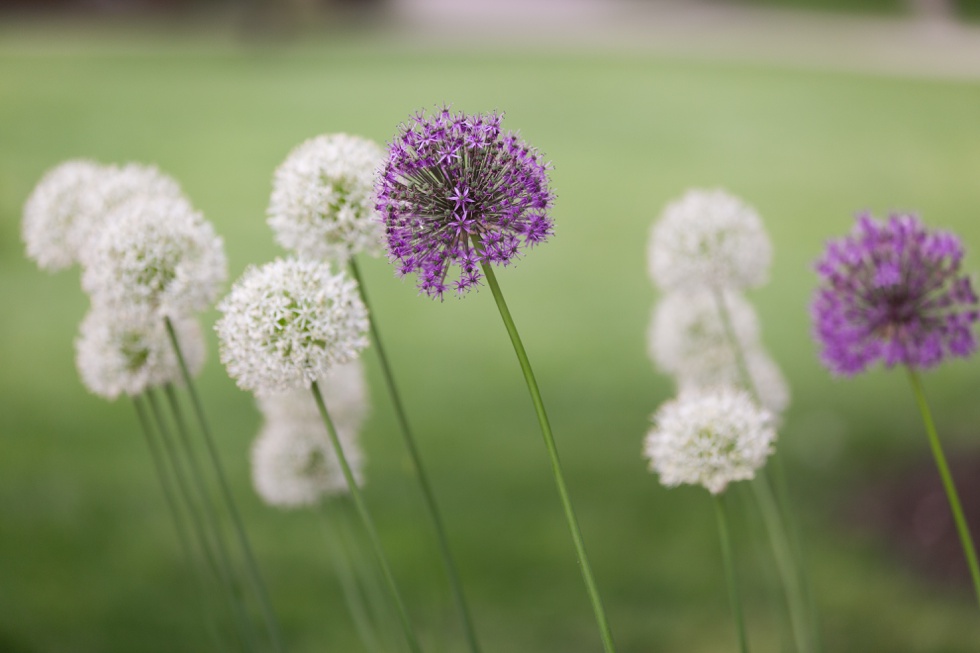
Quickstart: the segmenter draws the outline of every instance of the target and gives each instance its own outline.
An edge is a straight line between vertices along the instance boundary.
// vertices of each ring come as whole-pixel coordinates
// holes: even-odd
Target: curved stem
[[[743,612],[738,592],[731,541],[729,533],[727,516],[721,495],[713,495],[720,540],[721,549],[729,596],[737,633],[741,653],[748,653],[749,649]]]
[[[400,430],[418,479],[425,503],[435,528],[437,541],[455,601],[463,622],[465,635],[472,653],[479,653],[480,650],[471,614],[466,601],[457,567],[451,552],[445,527],[431,485],[409,425],[406,412],[395,383],[393,374],[366,293],[365,287],[356,261],[351,257],[349,264],[352,274],[358,285],[362,300],[368,309],[370,328],[378,358]]]
[[[585,549],[582,535],[570,500],[558,455],[557,448],[536,380],[518,332],[509,311],[492,268],[488,263],[482,263],[482,268],[519,361],[539,422],[541,430],[550,459],[552,470],[575,548],[583,577],[591,602],[606,653],[614,653],[615,649],[611,631]]]
[[[267,589],[260,573],[240,516],[232,494],[216,447],[204,414],[203,406],[196,392],[192,377],[188,369],[174,328],[170,318],[166,316],[165,323],[169,338],[177,358],[183,380],[191,399],[195,414],[205,441],[210,460],[218,478],[223,498],[232,520],[238,540],[244,554],[247,568],[275,651],[282,652],[284,648],[277,621],[272,610]]]
[[[956,488],[938,437],[930,409],[922,388],[918,375],[914,369],[907,366],[909,380],[919,409],[923,419],[930,445],[954,519],[956,527],[971,575],[978,601],[980,601],[980,568],[978,564],[976,551],[965,516],[963,512]]]
[[[422,653],[409,618],[407,610],[399,592],[372,519],[368,511],[362,494],[346,458],[344,451],[326,407],[317,382],[313,382],[311,389],[338,460],[350,493],[367,533],[390,594],[398,612],[408,646],[413,653]]]

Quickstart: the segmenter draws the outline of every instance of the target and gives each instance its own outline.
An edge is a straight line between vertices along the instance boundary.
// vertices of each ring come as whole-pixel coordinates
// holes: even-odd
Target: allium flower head
[[[267,213],[268,223],[273,230],[278,244],[302,257],[341,262],[362,251],[377,256],[382,248],[383,229],[374,205],[374,182],[384,156],[381,146],[365,138],[343,134],[319,135],[294,148],[274,173],[273,188]]]
[[[305,388],[259,398],[258,403],[266,421],[252,451],[253,484],[263,500],[273,506],[290,507],[312,504],[323,496],[348,491],[347,485],[312,393]],[[346,458],[359,485],[363,483],[363,456],[357,442],[357,436],[367,412],[367,387],[362,361],[356,360],[334,367],[320,381],[321,390]]]
[[[23,213],[22,234],[28,256],[35,261],[42,269],[54,271],[66,268],[77,262],[80,246],[81,223],[85,221],[88,211],[87,193],[90,193],[98,178],[106,172],[104,167],[90,160],[70,160],[60,164],[47,172],[37,184],[25,204]]]
[[[700,484],[714,494],[724,491],[730,482],[751,479],[772,452],[776,434],[770,413],[757,407],[744,391],[727,388],[686,394],[662,405],[653,418],[654,425],[645,438],[644,453],[649,460],[651,471],[657,472],[663,485],[671,487],[681,484]]]
[[[343,274],[334,274],[326,262],[286,259],[247,269],[218,307],[223,314],[215,326],[219,339],[221,360],[241,388],[263,396],[310,385],[325,376],[331,367],[353,360],[367,344],[368,315],[355,283]]]
[[[648,354],[660,370],[674,377],[681,392],[720,386],[740,387],[757,394],[762,405],[776,414],[783,412],[789,403],[789,388],[778,366],[765,350],[760,338],[758,321],[753,308],[740,294],[733,291],[712,291],[706,287],[668,293],[654,309],[648,334]],[[736,339],[739,350],[744,357],[751,387],[747,387],[737,352],[731,340],[732,335]],[[731,336],[726,328],[718,305],[719,299],[723,302],[731,323]]]
[[[815,335],[822,348],[821,359],[832,372],[844,375],[858,374],[879,359],[888,367],[899,364],[921,369],[935,366],[948,356],[967,357],[977,348],[972,326],[980,317],[977,298],[968,277],[959,272],[964,250],[958,238],[949,232],[928,230],[914,215],[893,215],[886,221],[878,221],[867,215],[860,215],[850,235],[829,243],[823,256],[815,265],[822,282],[815,294],[811,308]]]
[[[303,423],[283,422],[268,422],[252,447],[252,474],[253,484],[257,492],[266,503],[283,508],[289,508],[315,504],[322,496],[346,492],[348,487],[331,442],[327,438],[322,422],[307,429]],[[354,441],[342,442],[345,456],[359,486],[363,482],[361,452]]]
[[[76,364],[83,382],[92,393],[113,400],[121,394],[135,396],[149,388],[181,380],[181,371],[163,321],[140,311],[118,311],[95,307],[84,317],[76,343]],[[205,345],[203,335],[196,320],[184,317],[173,320],[173,325],[189,370],[193,374],[199,373],[204,361]]]
[[[649,274],[654,283],[667,290],[688,287],[702,286],[739,289],[759,286],[766,282],[772,255],[770,240],[756,211],[738,198],[720,190],[690,190],[683,197],[667,206],[659,220],[652,225],[648,251]]]
[[[227,275],[223,245],[213,228],[184,198],[159,195],[141,195],[124,202],[106,217],[103,235],[94,243],[83,272],[82,285],[96,303],[117,306],[127,305],[144,307],[152,312],[168,316],[188,315],[205,309],[213,303]]]
[[[539,153],[512,133],[501,133],[500,114],[467,115],[444,109],[430,116],[420,113],[402,125],[390,146],[377,187],[377,207],[385,223],[388,253],[401,275],[417,273],[419,290],[439,299],[448,288],[446,279],[450,265],[458,265],[461,271],[452,286],[460,295],[479,284],[481,263],[505,265],[518,255],[522,246],[543,242],[552,232],[552,222],[547,213],[554,198],[548,187],[547,167]]]

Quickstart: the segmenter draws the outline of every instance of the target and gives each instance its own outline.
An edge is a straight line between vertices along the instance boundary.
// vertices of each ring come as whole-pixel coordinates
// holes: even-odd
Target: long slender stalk
[[[809,574],[803,559],[802,545],[798,534],[799,529],[789,505],[788,490],[784,475],[771,473],[767,465],[751,484],[760,510],[786,596],[795,643],[800,653],[810,653],[821,650],[818,622],[809,579]],[[713,294],[722,325],[735,357],[737,369],[744,385],[757,404],[761,402],[758,388],[749,370],[743,344],[738,338],[723,293],[714,289]],[[776,453],[770,464],[781,464]],[[782,501],[778,501],[773,487],[778,488]]]
[[[342,527],[330,507],[329,499],[321,505],[324,529],[329,550],[329,556],[333,561],[337,577],[353,622],[366,651],[373,653],[381,650],[374,627],[368,614],[365,598],[356,580],[350,553],[343,539],[337,531]]]
[[[741,653],[748,653],[749,649],[746,632],[745,621],[738,590],[731,541],[726,512],[721,495],[713,495],[714,502],[721,547],[722,556],[729,596]]]
[[[282,653],[284,648],[278,622],[274,616],[267,588],[260,572],[240,515],[232,494],[200,400],[171,320],[166,316],[165,323],[169,339],[176,355],[184,383],[192,402],[193,408],[205,442],[211,464],[217,475],[222,496],[231,518],[239,544],[244,554],[246,565],[274,650]]]
[[[216,559],[222,579],[234,599],[236,612],[247,634],[247,639],[252,649],[259,650],[258,641],[254,625],[249,617],[242,591],[228,547],[213,503],[192,443],[172,383],[163,387],[177,430],[177,440],[182,448],[184,456],[191,471],[190,476],[204,514],[202,526],[205,530],[209,524],[217,553]]]
[[[550,459],[552,470],[580,566],[581,571],[592,606],[606,653],[614,653],[615,649],[612,634],[591,568],[580,529],[570,500],[563,474],[555,442],[540,392],[525,350],[492,268],[488,263],[482,263],[482,267],[518,359],[537,415],[542,434]]]
[[[396,607],[407,644],[413,653],[422,653],[409,617],[407,610],[399,592],[372,519],[349,464],[329,414],[317,382],[312,383],[312,392],[348,486],[349,491],[367,533],[378,564],[381,569],[391,598]]]
[[[198,598],[206,608],[208,593],[205,588],[202,571],[198,560],[194,554],[186,524],[181,514],[173,486],[165,465],[160,443],[156,439],[155,435],[141,398],[134,395],[132,399],[144,437],[151,455],[151,459],[176,531],[180,549],[197,588]],[[215,626],[214,617],[210,610],[205,609],[204,614],[200,615],[205,622],[206,628],[215,640],[214,645],[222,649]]]
[[[964,553],[971,575],[978,602],[980,602],[980,569],[974,544],[959,498],[953,479],[940,443],[931,412],[917,373],[912,367],[907,367],[909,380],[919,409],[922,416],[933,455],[944,487]]]
[[[434,526],[437,537],[437,541],[456,605],[463,622],[465,635],[470,649],[473,653],[479,653],[480,650],[471,614],[464,593],[457,566],[451,552],[443,520],[428,476],[425,469],[408,421],[380,335],[373,312],[367,298],[365,287],[356,261],[351,257],[350,268],[353,276],[357,282],[362,299],[371,317],[370,324],[371,334],[398,424],[423,494],[424,501]]]
[[[197,505],[182,462],[154,391],[148,390],[145,394],[153,414],[180,493],[187,508],[199,546],[215,579],[222,588],[235,624],[240,643],[243,649],[256,651],[254,634],[246,618],[244,607],[241,603],[241,598],[233,588],[229,570],[226,565],[222,564],[215,552],[208,529]]]

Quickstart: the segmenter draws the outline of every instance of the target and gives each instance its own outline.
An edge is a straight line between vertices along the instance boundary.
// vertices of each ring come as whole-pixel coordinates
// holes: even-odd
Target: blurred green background
[[[980,634],[975,602],[961,572],[958,546],[925,550],[953,536],[936,505],[926,441],[903,374],[876,371],[852,380],[834,380],[818,365],[806,309],[815,281],[810,265],[826,241],[849,230],[855,211],[917,210],[928,223],[957,231],[968,245],[967,268],[977,269],[980,240],[980,83],[891,76],[614,49],[507,42],[472,47],[400,37],[368,27],[300,33],[289,40],[244,40],[232,29],[43,21],[18,19],[0,24],[0,436],[0,651],[109,652],[208,650],[192,601],[192,587],[130,402],[107,403],[85,392],[74,369],[73,338],[87,308],[75,270],[49,276],[24,258],[19,232],[22,203],[45,170],[70,157],[154,163],[176,178],[225,239],[231,274],[281,255],[264,221],[272,171],[294,145],[318,133],[344,131],[386,141],[411,111],[447,102],[464,111],[504,110],[506,127],[518,130],[553,163],[555,237],[498,275],[542,387],[593,566],[621,652],[735,650],[710,500],[700,488],[662,489],[639,455],[650,415],[674,390],[646,359],[645,331],[656,296],[645,273],[647,230],[665,203],[692,187],[724,187],[759,208],[776,246],[772,282],[752,294],[768,344],[794,392],[779,444],[795,492],[829,651],[976,651]],[[368,290],[441,504],[485,651],[597,651],[600,645],[524,382],[488,290],[440,303],[417,296],[412,280],[397,280],[385,260],[362,260]],[[291,651],[362,651],[345,611],[315,512],[278,512],[261,504],[250,487],[247,453],[260,421],[250,396],[238,390],[217,361],[214,335],[199,386]],[[463,651],[463,640],[372,352],[366,352],[374,409],[362,437],[369,462],[367,496],[427,651]],[[965,484],[967,511],[980,512],[977,459],[980,371],[975,360],[948,365],[924,377],[939,426]],[[758,651],[789,650],[765,541],[744,488],[735,487],[736,543],[752,641]],[[905,480],[928,479],[910,492]]]

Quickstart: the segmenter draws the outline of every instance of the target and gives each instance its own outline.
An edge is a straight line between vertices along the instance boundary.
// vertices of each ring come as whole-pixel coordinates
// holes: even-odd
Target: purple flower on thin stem
[[[419,290],[439,299],[450,286],[461,295],[480,283],[482,264],[507,265],[523,247],[545,241],[552,233],[552,220],[546,215],[554,197],[548,188],[547,167],[539,153],[512,133],[501,132],[501,116],[495,113],[468,115],[444,108],[430,116],[420,112],[401,125],[391,144],[378,182],[376,207],[385,222],[389,258],[398,264],[399,275],[417,274]],[[448,285],[445,279],[452,264],[460,267],[459,276]]]
[[[850,236],[829,243],[823,257],[815,265],[822,282],[815,294],[811,309],[815,336],[822,346],[822,361],[834,373],[850,376],[863,371],[880,358],[888,368],[900,363],[917,370],[935,366],[948,356],[967,357],[977,348],[972,326],[980,317],[977,297],[967,276],[959,273],[963,250],[958,238],[949,232],[927,230],[914,215],[892,215],[885,223],[865,214],[859,217]]]

